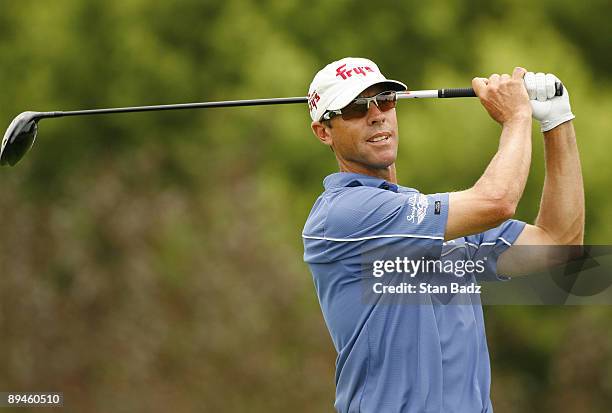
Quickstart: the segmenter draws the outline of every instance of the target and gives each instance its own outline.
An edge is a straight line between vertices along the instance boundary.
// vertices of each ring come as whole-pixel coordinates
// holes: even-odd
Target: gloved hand
[[[546,132],[565,122],[575,118],[571,110],[568,91],[564,85],[563,96],[555,96],[555,82],[560,81],[555,75],[550,74],[527,72],[524,77],[525,85],[529,96],[534,118],[540,122],[542,132]]]

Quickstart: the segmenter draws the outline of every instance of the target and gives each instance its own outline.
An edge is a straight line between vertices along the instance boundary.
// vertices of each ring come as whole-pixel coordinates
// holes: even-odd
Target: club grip
[[[438,98],[446,98],[467,97],[477,97],[473,88],[450,88],[448,89],[438,89]]]
[[[477,97],[473,89],[474,88],[451,88],[447,89],[438,89],[438,98],[446,98],[469,97]],[[563,96],[564,87],[561,82],[555,82],[555,96]]]

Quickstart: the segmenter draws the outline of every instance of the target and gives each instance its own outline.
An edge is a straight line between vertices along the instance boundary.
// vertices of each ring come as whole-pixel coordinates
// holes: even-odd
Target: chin
[[[382,169],[387,168],[392,165],[396,162],[397,154],[394,150],[393,153],[392,153],[381,155],[376,156],[376,158],[372,160],[371,165],[377,167],[375,168]]]
[[[369,163],[370,167],[374,168],[375,169],[386,169],[393,165],[395,162],[395,157],[387,159],[380,159],[380,158],[374,161]]]

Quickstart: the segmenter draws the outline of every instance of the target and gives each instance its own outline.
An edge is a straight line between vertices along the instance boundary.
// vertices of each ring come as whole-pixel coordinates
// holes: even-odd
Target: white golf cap
[[[346,106],[367,88],[375,84],[382,83],[388,84],[390,90],[402,91],[407,89],[406,85],[400,81],[386,79],[375,63],[368,59],[363,58],[347,57],[329,64],[319,71],[315,76],[310,86],[308,94],[308,102],[311,118],[318,122],[326,111],[342,109]]]

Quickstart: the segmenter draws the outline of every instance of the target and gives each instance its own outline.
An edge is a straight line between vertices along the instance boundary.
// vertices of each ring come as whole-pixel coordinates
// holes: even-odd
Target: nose
[[[386,119],[386,117],[385,113],[381,111],[377,105],[373,102],[371,102],[369,106],[367,117],[368,123],[369,125],[373,125],[379,123],[384,123]]]

